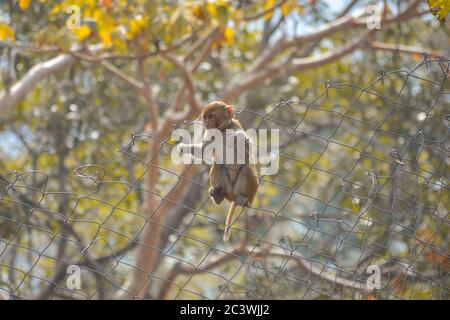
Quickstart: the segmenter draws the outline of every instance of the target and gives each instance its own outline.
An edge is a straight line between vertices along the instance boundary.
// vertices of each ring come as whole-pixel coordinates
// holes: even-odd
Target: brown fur
[[[224,241],[228,240],[230,232],[230,227],[233,222],[233,217],[236,210],[236,206],[246,207],[251,205],[254,199],[258,185],[258,181],[255,166],[249,163],[249,146],[246,142],[245,154],[246,164],[213,164],[210,171],[210,193],[216,203],[220,204],[224,198],[231,202],[230,209],[226,221],[226,226],[224,234]],[[221,130],[225,140],[225,133],[227,129],[236,130],[244,130],[238,120],[234,118],[234,111],[232,106],[220,101],[216,101],[207,105],[202,113],[203,121],[207,129],[215,128]],[[236,150],[235,148],[235,159],[237,159]],[[224,160],[226,156],[224,153]]]

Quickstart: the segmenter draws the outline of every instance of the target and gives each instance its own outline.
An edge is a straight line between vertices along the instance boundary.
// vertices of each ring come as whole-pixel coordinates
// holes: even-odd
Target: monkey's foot
[[[224,199],[224,194],[223,196],[222,188],[215,186],[214,187],[210,187],[209,190],[211,196],[216,204],[220,204]]]
[[[251,206],[246,196],[242,194],[238,194],[235,198],[235,201],[236,205],[243,207]]]

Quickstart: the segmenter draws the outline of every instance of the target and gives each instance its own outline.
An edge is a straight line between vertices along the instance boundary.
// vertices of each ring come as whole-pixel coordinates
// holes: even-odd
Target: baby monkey
[[[258,179],[256,173],[255,165],[250,163],[250,159],[249,140],[242,127],[239,121],[235,118],[233,106],[220,101],[215,101],[208,104],[204,109],[202,113],[202,117],[206,130],[202,143],[189,145],[181,144],[176,148],[180,151],[187,150],[193,155],[196,149],[203,151],[208,144],[212,142],[208,137],[208,130],[215,129],[221,133],[220,137],[222,139],[222,150],[212,150],[214,158],[214,162],[210,170],[210,185],[209,192],[216,204],[220,204],[225,198],[230,202],[230,206],[226,220],[226,224],[223,238],[226,243],[229,240],[231,227],[237,206],[244,207],[251,206],[257,190],[258,184]],[[227,156],[227,152],[233,152],[233,157]],[[243,144],[244,148],[239,148],[239,143]],[[230,158],[233,162],[227,163]]]

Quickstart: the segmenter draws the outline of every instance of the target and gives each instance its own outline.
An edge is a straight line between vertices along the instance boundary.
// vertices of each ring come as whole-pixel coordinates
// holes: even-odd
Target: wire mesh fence
[[[216,206],[209,197],[206,175],[208,167],[200,164],[198,173],[187,181],[187,191],[175,201],[168,195],[183,178],[170,161],[170,154],[175,145],[171,139],[156,141],[160,148],[152,154],[162,159],[155,169],[147,156],[148,142],[157,139],[148,133],[132,134],[130,140],[116,151],[123,168],[110,168],[107,158],[98,164],[72,164],[73,174],[65,178],[37,170],[0,174],[0,294],[5,299],[112,299],[116,293],[125,290],[124,284],[137,267],[135,263],[139,247],[159,252],[151,272],[145,271],[150,285],[145,297],[149,299],[413,299],[450,299],[449,221],[448,214],[450,203],[448,182],[449,148],[449,60],[431,60],[426,57],[412,70],[382,71],[378,78],[364,86],[327,81],[320,93],[306,102],[295,96],[262,110],[252,106],[239,109],[237,116],[257,128],[278,129],[280,133],[279,172],[272,176],[260,176],[257,198],[251,208],[244,209],[233,227],[232,243],[222,243],[226,205]],[[155,212],[145,212],[143,204],[150,193],[160,199],[157,208],[170,201],[171,209],[163,221],[153,219]],[[151,248],[142,241],[143,231],[149,223],[158,223],[162,229],[158,248]],[[148,190],[144,179],[151,168],[158,170],[158,190]]]

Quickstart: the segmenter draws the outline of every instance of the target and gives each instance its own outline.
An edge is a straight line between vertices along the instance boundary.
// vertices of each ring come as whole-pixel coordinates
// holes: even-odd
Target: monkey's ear
[[[225,108],[230,117],[230,118],[234,118],[235,113],[234,112],[234,107],[231,105],[226,105],[226,107]]]

